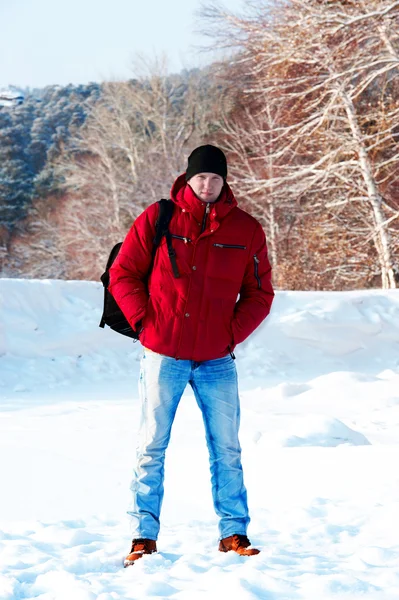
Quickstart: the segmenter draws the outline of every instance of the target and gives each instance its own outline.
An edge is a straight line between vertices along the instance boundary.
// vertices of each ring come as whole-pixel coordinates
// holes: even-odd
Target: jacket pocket
[[[171,233],[171,237],[175,239],[177,239],[185,242],[186,243],[190,243],[192,240],[190,238]]]
[[[258,287],[259,290],[261,287],[261,280],[259,276],[258,267],[260,261],[256,255],[256,253],[253,258],[254,258],[254,275],[257,281]]]
[[[246,250],[246,246],[241,245],[229,244],[216,243],[212,244],[216,247],[223,248],[233,249]]]
[[[243,244],[228,243],[229,239],[227,238],[226,242],[211,241],[206,263],[206,275],[212,279],[213,291],[218,297],[225,298],[232,295],[236,298],[242,283],[248,259],[248,247]]]

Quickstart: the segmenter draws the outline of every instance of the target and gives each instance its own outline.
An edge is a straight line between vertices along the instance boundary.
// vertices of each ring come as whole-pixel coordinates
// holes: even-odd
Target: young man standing
[[[144,348],[140,377],[142,416],[132,490],[134,505],[130,513],[134,524],[132,548],[125,561],[125,566],[132,564],[144,554],[155,552],[160,523],[160,513],[163,495],[164,460],[177,407],[187,384],[191,385],[202,414],[209,453],[214,508],[219,518],[220,552],[234,551],[242,555],[253,555],[260,551],[250,547],[247,535],[249,516],[241,462],[241,450],[238,438],[240,411],[237,378],[233,352],[235,346],[246,339],[269,314],[274,295],[264,232],[259,222],[239,207],[227,182],[227,164],[225,154],[216,146],[206,145],[195,149],[189,157],[186,173],[178,177],[171,189],[174,210],[169,227],[169,242],[164,237],[156,253],[152,269],[152,250],[159,204],[152,204],[135,220],[110,271],[110,290],[133,329],[141,332],[139,338]]]

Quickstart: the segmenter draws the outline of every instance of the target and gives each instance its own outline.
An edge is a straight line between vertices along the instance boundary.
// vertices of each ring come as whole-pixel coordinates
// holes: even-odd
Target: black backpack
[[[106,269],[101,278],[104,288],[104,305],[102,317],[99,326],[103,328],[107,325],[116,332],[137,340],[140,328],[139,326],[137,331],[133,330],[116,302],[108,290],[109,280],[109,270],[120,250],[123,242],[119,242],[112,249],[106,265]],[[162,199],[158,201],[159,207],[159,211],[158,218],[155,225],[156,233],[153,241],[152,258],[151,265],[147,277],[151,272],[157,249],[164,235],[166,237],[168,252],[171,262],[174,275],[177,279],[179,276],[176,260],[176,255],[172,245],[172,239],[168,228],[173,213],[174,205],[171,200]]]

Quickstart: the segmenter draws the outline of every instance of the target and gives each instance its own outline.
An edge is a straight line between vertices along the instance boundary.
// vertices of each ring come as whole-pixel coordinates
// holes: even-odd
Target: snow
[[[2,89],[0,92],[0,106],[12,106],[23,103],[24,99],[24,95],[21,91],[17,91],[9,89]]]
[[[252,520],[249,529],[250,540],[263,551],[251,558],[217,552],[217,520],[212,507],[207,454],[201,417],[189,388],[179,407],[166,460],[165,497],[158,554],[147,556],[128,569],[123,569],[123,558],[130,548],[130,531],[126,511],[130,502],[129,488],[140,411],[137,389],[141,345],[98,326],[102,308],[102,285],[90,282],[15,280],[1,279],[0,288],[0,600],[96,600],[155,599],[197,600],[229,597],[244,600],[397,600],[399,596],[399,341],[399,291],[316,292],[278,292],[270,318],[236,351],[241,393],[243,462]]]

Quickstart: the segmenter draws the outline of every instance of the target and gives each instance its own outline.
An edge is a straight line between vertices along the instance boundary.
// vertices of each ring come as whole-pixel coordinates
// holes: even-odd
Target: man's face
[[[214,202],[218,199],[224,184],[224,179],[219,175],[212,173],[200,173],[190,178],[188,182],[191,187],[198,198],[205,202]]]

